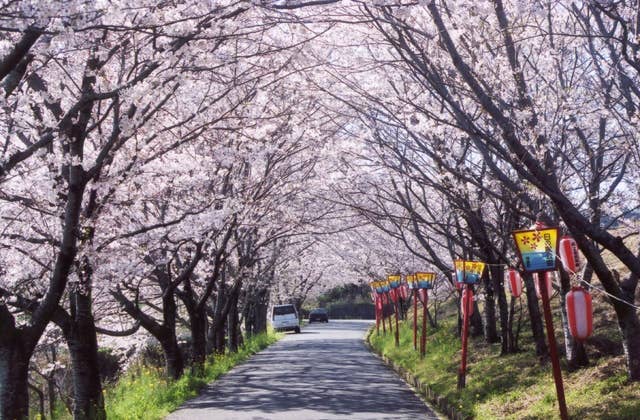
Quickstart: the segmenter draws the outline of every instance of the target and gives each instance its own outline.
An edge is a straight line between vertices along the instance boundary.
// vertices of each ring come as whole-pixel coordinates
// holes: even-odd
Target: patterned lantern
[[[579,253],[576,241],[572,237],[568,236],[563,236],[559,243],[559,255],[565,270],[570,273],[576,273],[580,266],[580,260]]]
[[[469,288],[465,288],[462,293],[461,304],[461,311],[464,317],[465,311],[465,305],[468,312],[469,317],[473,314],[474,307],[473,302],[473,291]]]
[[[571,291],[566,296],[566,307],[569,324],[569,329],[571,334],[576,340],[581,341],[585,340],[591,335],[593,327],[592,316],[592,300],[589,292],[581,287],[573,287]]]
[[[480,261],[476,261],[454,260],[454,266],[456,274],[457,281],[469,284],[478,284],[483,274],[486,263]]]
[[[543,273],[534,273],[533,276],[534,283],[537,297],[541,298],[540,286],[539,282],[541,277],[545,279],[546,283],[547,292],[550,299],[553,290],[552,287],[553,272],[548,271]]]
[[[433,289],[433,283],[435,279],[435,273],[431,272],[418,272],[414,275],[417,281],[417,285],[419,289]]]
[[[410,275],[406,275],[406,282],[408,286],[408,289],[417,289],[417,282],[415,274],[408,274]]]
[[[399,287],[401,282],[401,275],[397,274],[393,274],[395,275],[391,275],[387,276],[387,280],[389,284],[390,288],[395,289]]]
[[[510,267],[507,272],[507,282],[509,286],[509,289],[513,297],[517,298],[521,296],[522,290],[522,281],[518,272],[518,271]]]

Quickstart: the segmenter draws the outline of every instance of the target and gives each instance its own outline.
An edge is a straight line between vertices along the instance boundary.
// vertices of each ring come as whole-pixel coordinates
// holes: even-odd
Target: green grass
[[[443,396],[465,416],[481,419],[540,419],[559,418],[555,388],[550,364],[540,365],[530,344],[526,343],[522,352],[500,357],[500,345],[486,345],[482,338],[470,339],[468,350],[469,356],[466,389],[457,390],[457,376],[460,360],[461,346],[460,339],[455,336],[455,318],[449,318],[443,322],[438,330],[428,332],[426,357],[421,361],[417,351],[413,350],[413,338],[410,321],[400,327],[400,347],[395,347],[393,334],[371,334],[370,341],[373,347],[415,375],[438,395]],[[626,378],[623,356],[595,358],[590,367],[572,373],[562,370],[567,404],[570,417],[576,419],[637,419],[640,415],[640,383],[629,383]]]
[[[237,352],[220,355],[210,356],[207,361],[202,375],[195,375],[187,371],[183,377],[176,381],[167,380],[161,369],[139,368],[125,374],[112,388],[105,390],[105,402],[108,419],[160,419],[176,409],[188,399],[195,397],[203,386],[227,372],[236,365],[244,361],[251,355],[274,343],[281,335],[270,333],[265,333],[246,339],[244,347]]]

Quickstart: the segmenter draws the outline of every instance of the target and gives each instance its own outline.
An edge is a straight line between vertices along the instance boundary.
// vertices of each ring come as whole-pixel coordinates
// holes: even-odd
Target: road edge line
[[[370,341],[370,338],[376,328],[373,327],[368,330],[364,340],[365,344],[370,351],[377,356],[390,368],[412,388],[415,390],[418,396],[425,401],[436,408],[437,414],[441,414],[452,420],[469,420],[474,417],[466,417],[457,410],[454,404],[450,403],[444,396],[439,395],[433,391],[429,384],[422,382],[419,378],[409,371],[396,363],[391,359],[374,348]]]

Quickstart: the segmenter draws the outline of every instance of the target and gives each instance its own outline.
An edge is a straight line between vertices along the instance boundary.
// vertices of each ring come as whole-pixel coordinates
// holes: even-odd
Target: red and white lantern
[[[509,289],[513,297],[517,298],[521,296],[522,290],[522,281],[519,272],[513,268],[509,268],[506,275]]]
[[[376,297],[375,302],[376,308],[378,311],[382,311],[383,307],[383,295],[378,294]]]
[[[461,312],[464,317],[466,311],[468,313],[468,317],[472,315],[474,310],[473,299],[473,291],[469,288],[465,288],[462,293],[461,304]]]
[[[397,303],[398,299],[398,292],[397,288],[394,288],[390,290],[390,295],[393,302],[393,303]]]
[[[589,292],[581,287],[573,287],[571,291],[566,296],[566,307],[569,324],[569,329],[572,336],[578,341],[585,341],[591,334],[593,329],[592,312],[592,300]]]
[[[383,293],[382,296],[382,301],[384,305],[388,304],[389,302],[389,298],[387,294],[385,293]]]
[[[399,289],[400,289],[400,295],[403,300],[405,300],[408,298],[409,294],[408,284],[406,283],[402,283]]]
[[[578,248],[576,241],[572,237],[568,236],[563,236],[559,243],[559,252],[561,260],[565,270],[570,273],[576,273],[580,266],[580,260]]]
[[[538,273],[533,273],[533,278],[537,297],[541,299],[540,284],[540,280],[541,278],[545,279],[547,292],[549,298],[551,297],[553,289],[552,288],[552,282],[554,273],[549,271],[550,272]]]
[[[419,297],[422,302],[426,305],[428,300],[428,290],[426,289],[418,289]]]
[[[530,230],[540,230],[550,228],[543,222],[539,221],[535,221],[533,225],[531,225]]]

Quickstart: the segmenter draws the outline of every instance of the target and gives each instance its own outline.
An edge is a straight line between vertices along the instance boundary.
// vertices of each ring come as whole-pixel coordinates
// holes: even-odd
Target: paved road
[[[202,395],[189,401],[166,419],[173,420],[218,419],[223,420],[300,420],[323,419],[424,419],[439,418],[413,392],[410,388],[365,347],[363,337],[370,323],[363,321],[332,321],[327,324],[313,324],[304,328],[301,334],[290,333],[280,341],[254,356],[205,389]]]

